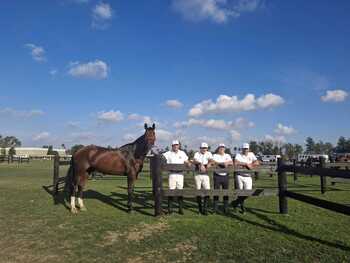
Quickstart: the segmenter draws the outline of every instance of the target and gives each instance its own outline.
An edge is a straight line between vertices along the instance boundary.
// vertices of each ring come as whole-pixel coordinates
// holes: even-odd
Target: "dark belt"
[[[168,172],[173,173],[183,173],[183,171],[181,170],[171,170]]]

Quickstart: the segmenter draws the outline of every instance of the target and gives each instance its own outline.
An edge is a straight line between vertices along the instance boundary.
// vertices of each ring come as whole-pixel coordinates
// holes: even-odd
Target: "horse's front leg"
[[[132,202],[133,204],[134,194],[134,184],[136,176],[133,174],[129,174],[128,177],[128,201],[127,205],[128,207],[128,211],[129,213],[133,211]]]

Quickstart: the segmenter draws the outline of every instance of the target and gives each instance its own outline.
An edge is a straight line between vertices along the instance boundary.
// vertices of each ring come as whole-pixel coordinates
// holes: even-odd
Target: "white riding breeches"
[[[179,189],[183,189],[184,181],[184,176],[181,174],[170,174],[169,177],[169,182],[168,180],[169,188],[170,190]]]
[[[237,176],[238,188],[241,190],[252,190],[252,178],[249,176],[243,176],[239,175]]]
[[[200,175],[200,174],[195,176],[195,181],[196,189],[198,190],[202,189],[202,188],[206,190],[210,190],[210,180],[208,175]]]

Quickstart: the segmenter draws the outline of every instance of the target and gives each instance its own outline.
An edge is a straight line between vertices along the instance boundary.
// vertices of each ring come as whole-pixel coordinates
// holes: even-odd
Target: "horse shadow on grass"
[[[275,220],[264,214],[262,214],[268,212],[260,209],[252,208],[246,208],[247,211],[267,223],[265,224],[256,222],[252,220],[248,219],[243,216],[239,216],[238,214],[231,213],[227,215],[227,216],[237,220],[257,227],[264,228],[269,230],[274,231],[306,240],[319,243],[320,244],[350,252],[350,247],[343,245],[339,243],[335,243],[325,240],[303,234],[286,226],[279,223]],[[274,213],[277,214],[279,213]]]
[[[53,187],[46,186],[42,186],[42,187],[48,194],[52,196],[52,198],[54,205],[62,205],[68,210],[70,210],[70,208],[67,204],[65,200],[66,200],[66,196],[65,192],[61,190],[56,195],[54,192],[52,188]]]
[[[127,200],[128,201],[128,193],[113,192],[109,195],[103,194],[94,190],[89,189],[89,190],[84,191],[83,197],[86,201],[86,199],[95,199],[120,210],[128,214]],[[153,203],[149,201],[153,201],[153,196],[151,191],[147,190],[134,190],[133,210],[141,214],[149,216],[154,216],[150,212],[146,211],[154,207]],[[51,188],[47,186],[43,186],[43,188],[48,194],[52,196],[53,201],[54,205],[60,205],[64,206],[67,210],[71,210],[67,203],[66,194],[64,191],[59,191],[56,195]],[[144,188],[149,188],[147,187],[141,187]]]

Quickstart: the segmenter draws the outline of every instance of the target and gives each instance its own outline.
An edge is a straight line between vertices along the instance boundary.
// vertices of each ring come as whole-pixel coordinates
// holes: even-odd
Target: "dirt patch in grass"
[[[165,249],[157,250],[153,250],[140,254],[140,256],[134,257],[127,259],[127,263],[133,263],[154,262],[161,262],[159,263],[171,262],[178,263],[191,261],[193,254],[198,248],[192,243],[193,241],[188,242],[182,242],[176,243],[174,247]],[[173,258],[173,260],[169,259],[169,256]]]
[[[146,238],[151,236],[155,234],[159,234],[169,229],[169,225],[164,219],[160,219],[158,223],[152,224],[141,223],[127,231],[121,233],[116,231],[107,231],[104,236],[102,241],[97,245],[101,247],[113,245],[115,243],[123,239],[127,241],[128,242],[138,242],[143,240]]]
[[[155,224],[147,224],[143,223],[134,228],[130,230],[126,237],[127,242],[128,241],[140,241],[156,233],[158,234],[163,232],[169,229],[169,227],[168,223],[164,220],[161,220]]]

